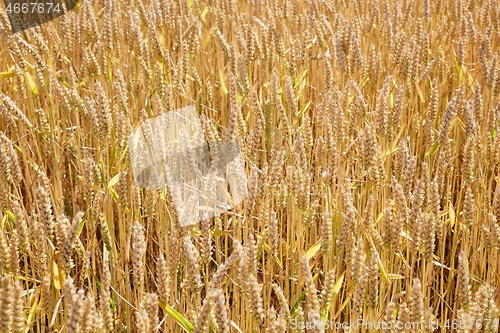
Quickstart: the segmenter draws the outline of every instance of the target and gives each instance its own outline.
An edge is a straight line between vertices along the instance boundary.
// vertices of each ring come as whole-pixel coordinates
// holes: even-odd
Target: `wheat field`
[[[498,332],[500,299],[500,79],[500,2],[493,0],[83,0],[75,8],[55,20],[14,33],[3,3],[0,11],[0,332],[217,332],[221,333],[284,332]],[[176,195],[167,185],[160,189],[140,188],[132,171],[128,135],[155,117],[193,104],[207,142],[227,142],[239,146],[244,161],[238,176],[247,179],[245,200],[222,213],[193,224],[190,209],[176,209]]]

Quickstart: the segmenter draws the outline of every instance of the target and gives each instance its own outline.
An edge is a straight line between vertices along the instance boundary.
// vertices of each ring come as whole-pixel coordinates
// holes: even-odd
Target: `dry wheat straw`
[[[488,321],[498,318],[497,271],[500,242],[500,189],[497,178],[499,162],[500,68],[498,49],[500,20],[497,0],[479,1],[378,0],[370,1],[246,1],[89,0],[56,20],[13,34],[7,14],[0,9],[0,91],[0,217],[1,331],[53,331],[110,332],[114,330],[145,332],[172,332],[179,329],[180,319],[166,314],[171,306],[195,327],[195,331],[285,332],[291,330],[292,319],[315,324],[306,331],[321,332],[319,320],[384,320],[392,323],[436,320],[444,333],[446,320]],[[211,167],[238,176],[249,195],[228,212],[193,225],[196,215],[175,207],[185,199],[179,191],[139,189],[134,181],[127,141],[132,128],[139,126],[145,137],[145,150],[155,147],[156,134],[145,120],[193,103],[199,111],[203,135],[208,142],[227,140],[239,144],[244,168],[224,168],[211,149]],[[230,199],[233,188],[216,187]],[[195,161],[186,157],[182,166],[191,168]],[[188,149],[191,143],[184,134],[181,144]]]

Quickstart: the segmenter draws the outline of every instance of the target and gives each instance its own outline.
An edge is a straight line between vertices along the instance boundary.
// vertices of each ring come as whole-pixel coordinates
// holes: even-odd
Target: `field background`
[[[85,0],[65,16],[40,26],[13,34],[3,6],[0,16],[0,332],[305,332],[322,332],[321,327],[311,327],[322,320],[400,323],[437,322],[439,332],[497,332],[500,274],[500,204],[499,167],[500,69],[498,51],[500,39],[500,4],[495,0],[395,0],[391,1],[195,0]],[[200,114],[206,140],[236,142],[243,151],[249,192],[244,202],[218,217],[182,229],[180,219],[189,219],[189,210],[177,214],[170,190],[145,190],[135,186],[127,148],[130,131],[156,115],[193,104]],[[418,326],[405,332],[427,332],[432,330]],[[365,326],[350,331],[369,331]]]

